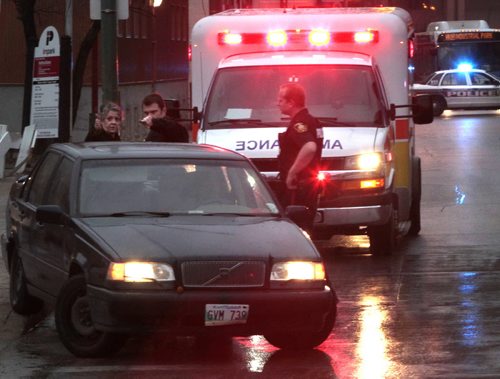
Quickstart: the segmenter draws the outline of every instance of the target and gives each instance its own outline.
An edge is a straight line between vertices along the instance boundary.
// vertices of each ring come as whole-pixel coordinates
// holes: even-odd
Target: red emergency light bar
[[[332,43],[356,43],[360,44],[375,43],[379,42],[379,32],[375,30],[371,30],[354,32],[330,32],[323,29],[305,30],[296,29],[298,30],[276,30],[265,33],[236,33],[227,31],[218,33],[218,45],[235,45],[258,44],[266,43],[271,46],[276,47],[283,47],[289,44],[308,44],[312,46],[319,47],[327,46]]]

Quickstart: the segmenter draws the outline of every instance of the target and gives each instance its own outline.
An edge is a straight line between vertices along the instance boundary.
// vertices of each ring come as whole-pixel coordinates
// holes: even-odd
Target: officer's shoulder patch
[[[306,124],[300,122],[295,124],[294,125],[294,129],[299,133],[303,133],[308,131],[308,128]]]

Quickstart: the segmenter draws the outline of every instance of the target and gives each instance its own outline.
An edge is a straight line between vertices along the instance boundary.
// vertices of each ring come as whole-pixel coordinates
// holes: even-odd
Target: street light
[[[162,0],[150,0],[150,5],[152,8],[152,31],[153,35],[152,42],[152,91],[155,92],[156,88],[156,82],[157,60],[157,34],[156,21],[155,8],[160,6],[162,4]]]

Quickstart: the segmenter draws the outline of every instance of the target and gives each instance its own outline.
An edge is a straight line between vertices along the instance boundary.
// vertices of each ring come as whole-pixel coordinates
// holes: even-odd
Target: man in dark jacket
[[[278,98],[278,106],[283,114],[288,115],[291,119],[287,130],[279,135],[280,152],[278,158],[280,169],[280,176],[285,185],[285,190],[280,197],[283,207],[291,204],[308,206],[310,216],[307,228],[310,232],[317,209],[318,188],[316,180],[321,157],[323,135],[323,130],[318,120],[310,115],[305,105],[305,91],[301,85],[294,83],[287,83],[280,87]]]
[[[164,100],[159,94],[154,93],[147,96],[143,99],[142,106],[144,117],[141,121],[142,124],[150,130],[146,138],[146,141],[157,142],[189,142],[189,136],[185,128],[167,115],[167,109]]]

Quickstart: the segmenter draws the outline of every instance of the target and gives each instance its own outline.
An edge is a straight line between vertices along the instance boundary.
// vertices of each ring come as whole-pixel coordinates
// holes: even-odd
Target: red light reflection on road
[[[250,372],[262,372],[266,363],[273,353],[278,349],[269,344],[266,339],[262,336],[258,335],[254,335],[248,338],[236,338],[237,342],[241,345],[247,348],[245,353],[246,357],[247,367]]]
[[[388,344],[383,328],[383,323],[387,317],[387,312],[380,305],[380,298],[368,296],[362,299],[361,303],[364,307],[360,315],[361,328],[360,330],[359,341],[356,348],[356,354],[359,361],[359,366],[355,378],[368,378],[372,379],[381,378],[385,378],[390,369],[391,363],[386,353]]]

